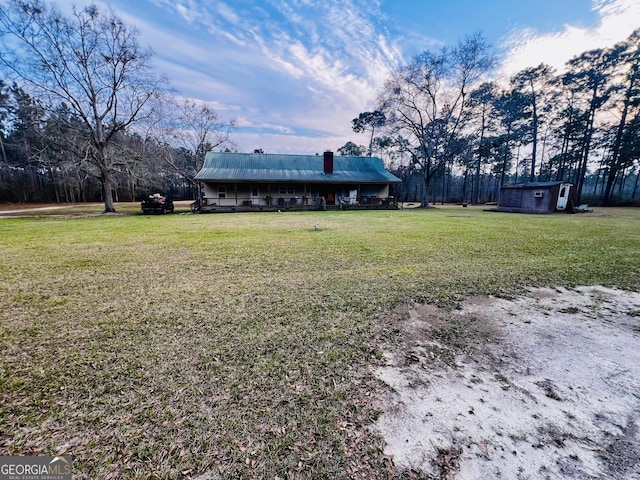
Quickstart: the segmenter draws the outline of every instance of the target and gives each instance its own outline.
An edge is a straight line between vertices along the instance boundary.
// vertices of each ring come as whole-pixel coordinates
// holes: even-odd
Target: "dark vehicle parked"
[[[150,194],[148,199],[141,202],[141,207],[144,214],[157,214],[172,213],[174,210],[174,205],[172,200],[168,197],[163,196],[158,193],[152,195]]]

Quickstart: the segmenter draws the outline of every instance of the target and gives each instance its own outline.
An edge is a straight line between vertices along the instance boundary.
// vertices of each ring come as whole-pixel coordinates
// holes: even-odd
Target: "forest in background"
[[[500,186],[510,183],[568,181],[576,186],[577,202],[612,204],[636,204],[640,163],[640,29],[623,41],[611,47],[587,51],[567,62],[562,74],[545,64],[525,69],[506,79],[491,78],[495,61],[489,46],[479,34],[462,39],[456,46],[424,52],[393,72],[380,94],[377,110],[362,113],[352,121],[353,132],[367,134],[368,146],[348,142],[338,150],[343,154],[373,154],[383,157],[394,173],[403,180],[396,193],[401,200],[421,201],[425,206],[432,202],[463,202],[480,203],[497,200]]]
[[[84,131],[71,110],[63,104],[51,110],[15,83],[9,84],[0,82],[0,198],[0,202],[36,202],[49,203],[100,202],[104,201],[100,170],[89,154],[90,134]],[[165,96],[163,118],[135,126],[143,127],[139,132],[133,127],[115,134],[109,146],[108,155],[114,159],[111,169],[114,181],[112,190],[115,201],[133,201],[159,191],[172,195],[174,199],[194,199],[198,192],[198,186],[193,178],[203,163],[206,152],[218,148],[236,149],[230,137],[234,122],[221,120],[216,111],[206,106]]]
[[[367,146],[349,142],[336,150],[341,155],[378,155],[402,181],[393,192],[399,201],[484,203],[496,201],[501,184],[564,180],[575,184],[579,201],[595,204],[637,204],[640,163],[640,29],[624,41],[606,48],[587,51],[569,61],[561,74],[544,64],[521,71],[506,80],[492,78],[495,59],[481,34],[467,36],[455,46],[426,51],[391,72],[373,111],[360,113],[352,122],[353,132],[365,135]],[[159,190],[178,199],[194,199],[200,190],[194,178],[208,150],[238,150],[231,137],[235,121],[221,118],[215,109],[180,97],[150,66],[151,52],[138,45],[136,33],[112,13],[104,13],[91,6],[66,17],[44,2],[14,2],[0,9],[0,34],[5,50],[0,59],[4,80],[0,80],[0,202],[105,202],[105,211],[111,211],[113,201],[133,201]]]

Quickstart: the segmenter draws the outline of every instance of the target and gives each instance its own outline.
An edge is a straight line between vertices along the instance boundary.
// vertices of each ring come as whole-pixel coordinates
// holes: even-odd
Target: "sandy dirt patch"
[[[477,298],[466,301],[459,310],[448,310],[426,305],[405,305],[397,309],[388,321],[387,365],[377,370],[377,375],[393,390],[384,401],[382,414],[374,428],[385,437],[387,445],[385,453],[393,458],[396,465],[418,469],[437,479],[639,479],[640,472],[640,294],[601,287],[581,287],[574,289],[535,289],[518,299]]]

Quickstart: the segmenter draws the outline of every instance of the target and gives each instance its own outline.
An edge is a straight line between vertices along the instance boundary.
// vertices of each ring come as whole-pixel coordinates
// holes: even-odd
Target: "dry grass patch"
[[[0,296],[0,452],[8,455],[73,453],[77,478],[376,478],[411,476],[412,472],[397,472],[382,451],[382,441],[367,429],[378,414],[375,400],[381,385],[370,372],[383,360],[373,335],[379,316],[406,299],[452,305],[469,293],[509,295],[521,285],[596,283],[638,288],[640,270],[637,210],[612,210],[609,217],[500,215],[467,208],[464,217],[451,217],[451,210],[222,215],[102,216],[79,218],[0,219],[1,284]]]

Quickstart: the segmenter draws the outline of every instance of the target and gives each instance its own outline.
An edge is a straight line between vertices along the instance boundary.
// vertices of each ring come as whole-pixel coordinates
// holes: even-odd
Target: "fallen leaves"
[[[11,454],[73,453],[78,478],[231,478],[400,478],[380,441],[366,429],[374,417],[380,385],[369,381],[379,359],[372,332],[379,316],[407,298],[451,305],[467,293],[502,293],[525,283],[557,281],[588,283],[588,279],[638,285],[637,215],[593,221],[593,217],[574,218],[575,228],[566,229],[566,217],[501,216],[474,211],[465,219],[448,218],[440,209],[399,212],[391,218],[384,212],[309,213],[290,215],[114,217],[67,218],[55,223],[36,220],[3,219],[0,302],[0,415],[5,427],[0,434],[0,449]],[[442,341],[455,342],[459,332],[442,330]],[[320,223],[323,229],[310,235],[308,225]],[[427,362],[421,351],[406,360]]]

